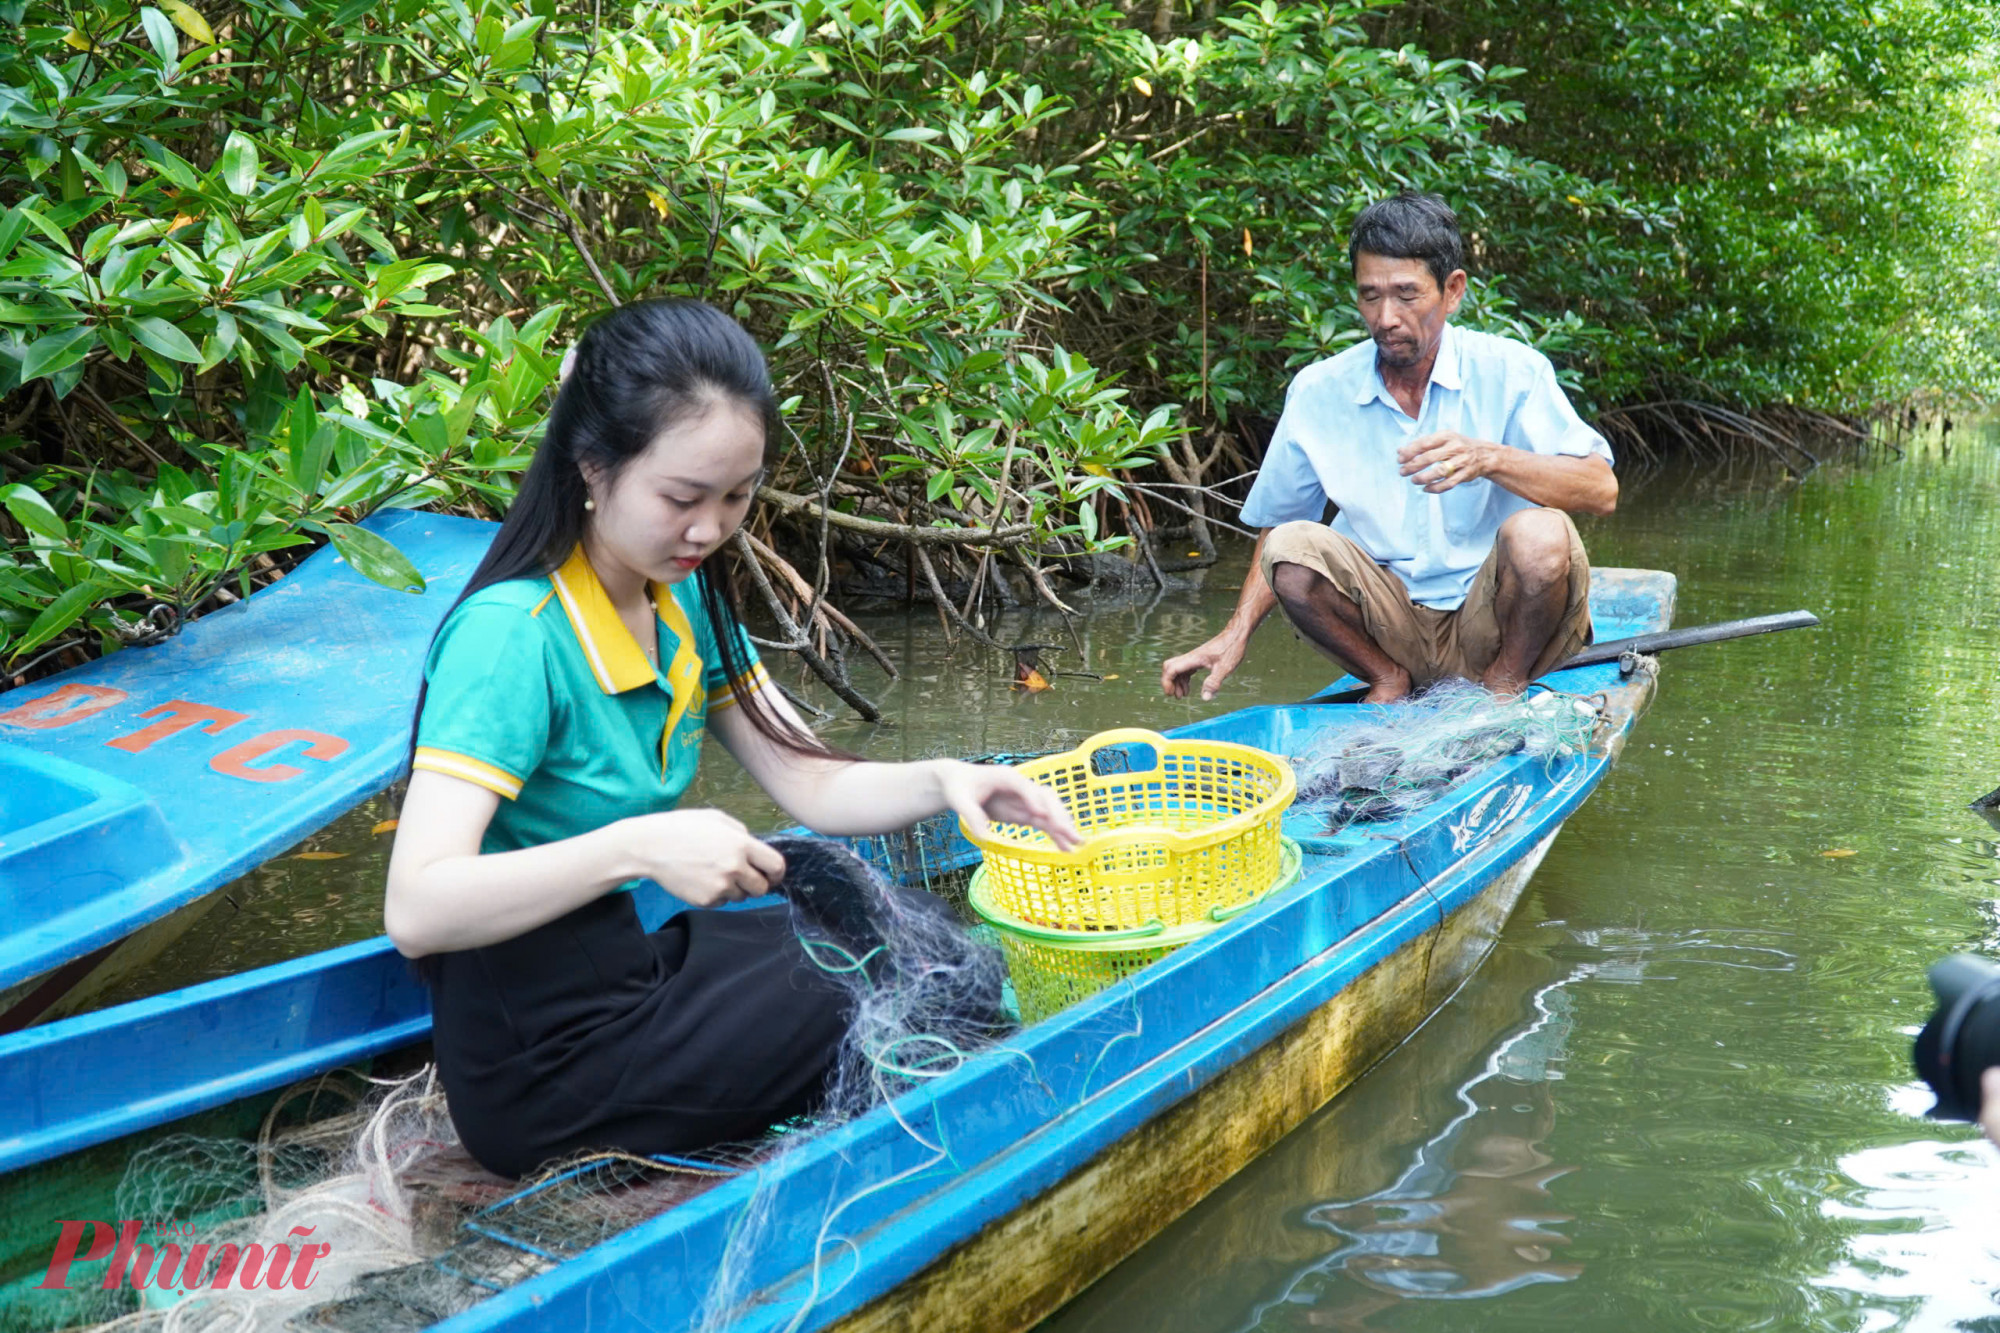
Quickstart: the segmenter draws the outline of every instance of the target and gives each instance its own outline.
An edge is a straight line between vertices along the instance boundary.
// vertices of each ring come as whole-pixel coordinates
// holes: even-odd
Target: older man
[[[1349,247],[1358,308],[1372,339],[1299,372],[1241,516],[1260,531],[1253,568],[1226,629],[1206,643],[1163,664],[1162,691],[1181,697],[1198,670],[1207,700],[1243,660],[1250,635],[1276,605],[1302,637],[1369,686],[1368,701],[1389,702],[1444,676],[1463,676],[1509,696],[1590,641],[1589,563],[1567,511],[1609,514],[1619,494],[1608,445],[1571,408],[1546,357],[1523,343],[1451,326],[1466,291],[1462,241],[1454,213],[1434,195],[1406,194],[1370,205],[1356,221]],[[1329,500],[1339,511],[1330,524],[1322,521]]]

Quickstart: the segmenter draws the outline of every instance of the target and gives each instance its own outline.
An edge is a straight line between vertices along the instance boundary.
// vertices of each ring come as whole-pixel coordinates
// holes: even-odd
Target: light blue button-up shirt
[[[1303,369],[1293,381],[1266,457],[1240,513],[1245,525],[1262,529],[1295,520],[1319,520],[1329,499],[1340,509],[1331,526],[1401,578],[1414,602],[1440,610],[1456,609],[1491,550],[1503,519],[1534,504],[1485,478],[1463,483],[1440,495],[1428,494],[1399,472],[1398,449],[1414,438],[1447,431],[1548,455],[1613,457],[1605,439],[1581,420],[1560,388],[1548,358],[1522,342],[1447,325],[1418,418],[1405,414],[1381,379],[1372,340]]]

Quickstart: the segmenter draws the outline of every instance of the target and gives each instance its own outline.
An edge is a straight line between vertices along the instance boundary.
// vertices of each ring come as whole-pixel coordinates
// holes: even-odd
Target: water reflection
[[[1569,930],[1571,941],[1587,950],[1602,950],[1608,957],[1588,967],[1591,977],[1602,982],[1633,984],[1677,980],[1677,967],[1713,966],[1761,972],[1786,972],[1795,969],[1798,959],[1791,951],[1768,945],[1739,943],[1722,937],[1753,932],[1700,930],[1668,931],[1615,927]],[[1753,937],[1764,937],[1767,932],[1755,932]]]
[[[1594,969],[1586,968],[1534,995],[1536,1018],[1497,1046],[1479,1076],[1456,1090],[1462,1110],[1416,1151],[1410,1164],[1389,1187],[1357,1199],[1328,1202],[1308,1210],[1305,1220],[1343,1239],[1341,1248],[1296,1273],[1274,1298],[1260,1303],[1242,1329],[1371,1328],[1377,1314],[1408,1299],[1468,1299],[1496,1296],[1536,1283],[1569,1281],[1582,1274],[1583,1265],[1558,1259],[1571,1237],[1555,1228],[1573,1220],[1551,1197],[1549,1185],[1570,1171],[1543,1148],[1555,1124],[1555,1103],[1549,1085],[1559,1078],[1573,1021],[1567,983]]]
[[[1823,1216],[1855,1227],[1844,1256],[1813,1284],[1857,1308],[1861,1317],[1852,1326],[1867,1331],[1896,1328],[1912,1333],[1992,1333],[2000,1328],[1994,1309],[2000,1305],[2000,1153],[1982,1139],[1956,1142],[1914,1141],[1859,1150],[1840,1158],[1839,1169],[1852,1189],[1820,1203]],[[1898,1104],[1926,1105],[1930,1099],[1927,1089],[1899,1090]]]

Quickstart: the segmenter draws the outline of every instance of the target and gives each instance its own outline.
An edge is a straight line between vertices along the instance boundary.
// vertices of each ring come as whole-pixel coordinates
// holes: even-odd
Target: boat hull
[[[1044,1195],[980,1233],[886,1295],[835,1325],[845,1333],[972,1333],[1031,1328],[1072,1299],[1299,1126],[1407,1038],[1474,973],[1555,837],[1553,832],[1443,923],[1414,938],[1267,1044],[1172,1109],[1123,1139]]]
[[[731,1333],[800,1328],[1024,1328],[1076,1294],[1338,1093],[1442,1005],[1487,954],[1548,844],[1606,773],[1653,688],[1649,669],[1625,677],[1610,665],[1559,673],[1557,688],[1604,698],[1606,722],[1591,753],[1539,761],[1520,754],[1462,778],[1434,807],[1399,820],[1327,834],[1302,810],[1287,817],[1287,830],[1305,849],[1306,874],[1221,930],[872,1114],[806,1139],[773,1161],[496,1295],[441,1326],[448,1329],[705,1329],[699,1306],[719,1270],[742,1275],[724,1296]],[[0,1038],[0,1162],[31,1163],[419,1038],[429,1029],[423,992],[380,940]],[[1368,705],[1259,706],[1173,730],[1287,753],[1383,713]],[[1601,637],[1661,628],[1672,618],[1672,578],[1601,570],[1594,600]],[[135,1066],[133,1053],[148,1046],[189,1052],[177,1069]],[[190,1034],[227,1034],[212,1050]]]
[[[0,1033],[47,1016],[71,988],[94,976],[128,938],[246,873],[392,782],[407,767],[411,714],[426,651],[437,626],[488,547],[498,525],[419,511],[386,511],[363,525],[411,552],[430,580],[422,596],[375,585],[346,566],[331,546],[315,553],[282,581],[196,621],[161,645],[115,653],[0,696]]]
[[[1413,935],[1265,1044],[1170,1109],[1094,1157],[1050,1190],[946,1252],[911,1278],[832,1325],[843,1333],[981,1333],[1030,1328],[1050,1316],[1302,1124],[1404,1041],[1459,990],[1484,961],[1563,826],[1559,819],[1521,854],[1440,915],[1436,925]],[[1613,722],[1604,739],[1606,766],[1615,761],[1654,694],[1657,673],[1648,665],[1605,693]],[[1430,883],[1398,905],[1393,914],[1423,913],[1436,887]],[[1345,940],[1322,960],[1331,968],[1352,945]],[[1290,981],[1311,986],[1310,966]]]
[[[846,1326],[858,1329],[1025,1328],[1058,1308],[1337,1094],[1441,1006],[1486,956],[1549,842],[1600,781],[1653,688],[1650,671],[1625,679],[1604,666],[1564,684],[1606,697],[1612,722],[1595,753],[1545,766],[1522,755],[1469,782],[1441,809],[1390,834],[1353,831],[1307,846],[1305,879],[1241,921],[1022,1035],[1018,1042],[898,1101],[894,1115],[876,1114],[813,1139],[776,1161],[489,1300],[440,1327],[454,1333],[485,1330],[726,1328],[737,1333]],[[1253,710],[1270,749],[1314,725],[1311,708]],[[719,1322],[700,1316],[698,1297],[721,1269],[742,1272]],[[1243,713],[1183,730],[1225,739]]]

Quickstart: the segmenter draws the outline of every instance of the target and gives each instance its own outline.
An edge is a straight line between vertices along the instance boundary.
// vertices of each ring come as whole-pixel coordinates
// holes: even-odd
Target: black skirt
[[[435,1056],[452,1118],[467,1149],[488,1170],[522,1177],[547,1161],[586,1150],[615,1149],[642,1155],[683,1154],[760,1135],[773,1125],[812,1110],[820,1100],[852,1014],[851,994],[807,958],[785,908],[684,911],[650,934],[641,927],[631,895],[612,893],[511,941],[438,957],[432,975]]]

